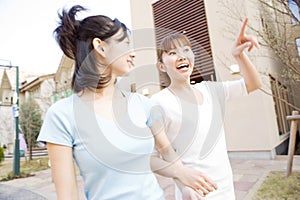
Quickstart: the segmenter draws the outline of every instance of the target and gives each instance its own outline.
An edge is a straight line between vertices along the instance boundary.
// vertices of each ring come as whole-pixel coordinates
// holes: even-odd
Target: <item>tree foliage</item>
[[[227,10],[223,14],[235,21],[243,21],[246,16],[248,8],[254,10],[256,10],[255,18],[258,23],[248,24],[248,28],[258,37],[260,45],[265,47],[270,50],[273,54],[261,54],[261,57],[268,57],[272,60],[280,61],[281,64],[279,73],[276,74],[276,78],[280,78],[281,85],[287,86],[289,94],[292,98],[299,99],[297,96],[300,86],[300,7],[300,0],[251,0],[246,2],[227,0],[220,0],[219,3]],[[293,103],[285,101],[295,110],[299,110],[299,107]],[[229,23],[226,28],[226,32],[230,33],[231,30],[234,30]],[[297,45],[295,38],[299,38],[299,42]],[[269,73],[260,72],[269,77]],[[284,101],[283,99],[279,99],[280,101]],[[249,7],[246,9],[245,6]],[[264,91],[268,94],[268,92]]]
[[[1,146],[0,149],[0,163],[4,161],[5,155],[4,154],[4,150]]]
[[[32,99],[31,99],[21,104],[20,110],[20,125],[23,131],[25,138],[29,151],[29,159],[32,160],[32,148],[37,144],[36,140],[40,130],[42,124],[41,111],[39,105]]]
[[[299,53],[295,47],[297,47],[296,41],[293,38],[297,37],[300,38],[300,12],[300,0],[274,0],[270,2],[263,0],[259,0],[262,8],[261,15],[261,19],[263,27],[263,33],[253,28],[258,34],[266,45],[271,48],[274,53],[275,53],[285,66],[281,73],[282,77],[288,78],[290,83],[300,83],[300,66]],[[272,15],[275,16],[277,17],[272,17]]]

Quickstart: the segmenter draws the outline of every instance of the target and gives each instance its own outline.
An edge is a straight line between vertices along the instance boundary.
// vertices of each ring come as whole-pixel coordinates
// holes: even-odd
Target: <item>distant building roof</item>
[[[14,90],[16,83],[16,72],[15,68],[6,69],[2,69],[1,67],[0,72],[0,89],[1,87],[2,80],[3,78],[4,72],[6,72],[8,79],[12,88],[12,90]],[[31,80],[37,78],[39,75],[27,72],[21,71],[19,71],[19,87],[21,87],[23,83],[29,80]]]
[[[74,64],[74,60],[71,59],[64,55],[62,57],[59,65],[54,78],[57,83],[60,80],[62,71],[69,71],[71,73],[73,72],[75,63]]]
[[[20,88],[20,92],[23,92],[30,89],[31,88],[41,83],[41,82],[50,78],[54,78],[55,74],[45,74],[47,75],[42,75],[34,78],[28,79],[24,82],[23,83],[22,87]]]

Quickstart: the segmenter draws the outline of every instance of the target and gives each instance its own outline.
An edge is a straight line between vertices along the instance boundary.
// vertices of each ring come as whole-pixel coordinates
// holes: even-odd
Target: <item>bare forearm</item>
[[[257,40],[254,36],[248,35],[245,34],[245,32],[246,26],[248,22],[248,18],[245,18],[241,29],[236,41],[233,49],[232,52],[233,57],[235,58],[238,64],[239,65],[246,84],[247,92],[249,93],[257,89],[262,85],[258,72],[244,51],[247,49],[248,53],[249,52],[255,47],[259,49],[259,44]]]
[[[210,191],[217,185],[211,181],[208,182],[210,183],[206,183],[207,178],[203,179],[202,177],[206,177],[202,173],[194,169],[184,166],[176,153],[172,147],[168,139],[163,131],[158,134],[154,134],[156,148],[161,155],[162,155],[163,159],[158,157],[153,156],[151,159],[151,170],[163,176],[164,176],[180,180],[183,184],[190,187],[195,189],[202,188],[202,185]],[[154,133],[156,132],[151,129],[153,134]],[[203,192],[207,191],[205,188]],[[211,188],[209,184],[213,186]]]
[[[152,171],[162,176],[168,177],[169,178],[173,178],[177,179],[178,177],[178,169],[182,166],[180,162],[179,161],[173,162],[168,162],[164,160],[163,159],[156,156],[152,156],[151,159],[151,167]]]
[[[194,169],[189,168],[184,166],[179,160],[175,162],[170,163],[158,157],[154,156],[152,156],[151,161],[151,167],[154,172],[162,176],[169,177],[167,178],[172,178],[181,190],[185,189],[187,186],[192,188],[195,189],[199,189],[205,194],[212,191],[217,188],[217,185],[209,178],[200,172]]]
[[[246,52],[242,52],[239,56],[235,56],[235,58],[239,66],[240,66],[241,72],[245,81],[246,86],[248,93],[249,93],[261,87],[262,83],[258,72],[256,68],[245,53]]]
[[[153,171],[163,176],[174,178],[176,178],[176,176],[175,172],[183,165],[180,160],[178,156],[172,147],[167,137],[166,136],[165,132],[161,131],[160,133],[154,135],[155,140],[156,148],[161,156],[163,157],[161,158],[157,156],[152,156],[151,161],[151,165],[152,171]]]

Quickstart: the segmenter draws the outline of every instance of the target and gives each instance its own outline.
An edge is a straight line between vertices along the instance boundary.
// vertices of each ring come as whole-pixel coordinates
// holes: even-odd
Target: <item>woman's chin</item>
[[[120,77],[129,75],[129,74],[131,70],[126,70],[121,72],[120,72],[116,75],[119,76],[120,76]]]

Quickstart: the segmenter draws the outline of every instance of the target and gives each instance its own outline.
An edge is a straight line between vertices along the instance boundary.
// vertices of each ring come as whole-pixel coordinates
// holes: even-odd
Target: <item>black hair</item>
[[[56,41],[57,41],[64,54],[75,61],[75,68],[72,80],[72,88],[75,93],[79,92],[87,88],[90,89],[102,89],[111,79],[111,72],[105,73],[100,69],[99,64],[103,69],[104,66],[98,62],[93,52],[94,48],[92,44],[93,39],[96,38],[109,42],[109,39],[121,29],[123,29],[124,34],[120,41],[128,37],[127,32],[127,27],[117,19],[113,20],[107,16],[101,15],[90,16],[78,21],[76,17],[77,12],[84,11],[87,9],[79,5],[75,5],[68,11],[63,8],[62,14],[58,14],[60,20],[59,25],[54,31]]]
[[[183,46],[188,46],[192,48],[191,42],[190,41],[187,36],[183,35],[185,34],[177,33],[173,33],[175,34],[171,34],[163,38],[161,42],[157,51],[157,55],[158,59],[159,62],[163,62],[162,60],[162,56],[164,52],[167,52],[178,47]]]

